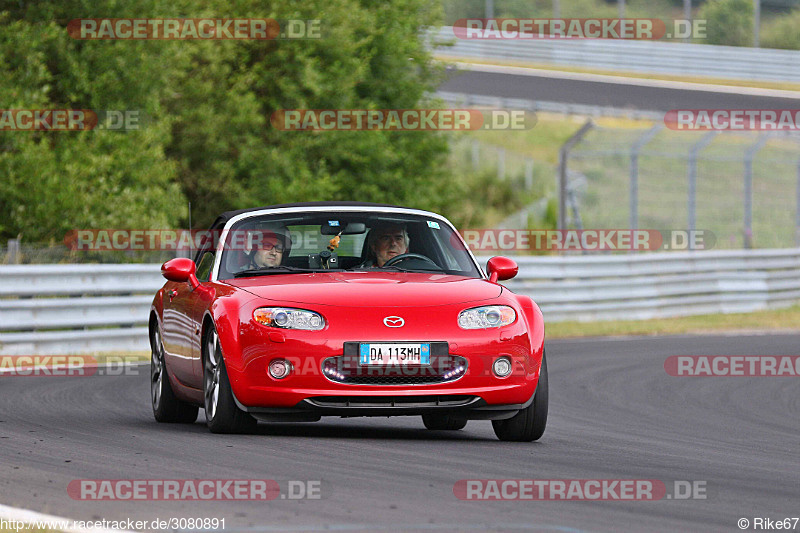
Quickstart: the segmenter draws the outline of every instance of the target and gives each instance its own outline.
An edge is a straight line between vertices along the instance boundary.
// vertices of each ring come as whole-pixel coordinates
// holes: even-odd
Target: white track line
[[[74,520],[57,516],[44,514],[24,509],[7,506],[0,504],[0,519],[11,521],[23,522],[30,526],[36,526],[38,521],[40,527],[44,527],[44,523],[47,522],[51,528],[68,533],[128,533],[127,530],[110,529],[100,528],[82,528],[68,527],[62,528],[61,525],[68,523],[74,524]],[[15,528],[7,528],[6,529],[12,530]]]
[[[457,62],[454,64],[460,69],[481,72],[519,75],[559,79],[564,79],[636,86],[734,94],[778,98],[785,98],[800,99],[800,91],[795,91],[699,83],[638,78],[608,75],[569,72],[520,67]]]

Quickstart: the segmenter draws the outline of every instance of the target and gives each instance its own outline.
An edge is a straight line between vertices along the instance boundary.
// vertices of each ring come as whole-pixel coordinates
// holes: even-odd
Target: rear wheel
[[[444,414],[437,414],[435,413],[422,415],[423,422],[426,428],[430,430],[459,430],[464,428],[467,424],[467,420],[453,417],[452,415]]]
[[[163,344],[159,327],[156,323],[151,332],[151,400],[154,416],[158,422],[169,423],[194,423],[198,415],[198,407],[184,402],[177,399],[172,389],[167,372],[164,355]]]
[[[247,413],[238,408],[234,399],[218,337],[216,331],[213,327],[207,332],[204,353],[204,403],[208,429],[213,433],[245,433],[253,430],[257,424],[256,420]]]
[[[543,435],[546,426],[548,410],[548,383],[546,359],[543,353],[541,372],[533,402],[527,408],[520,410],[518,414],[508,420],[493,420],[492,424],[496,435],[500,440],[507,441],[529,442],[537,440]]]

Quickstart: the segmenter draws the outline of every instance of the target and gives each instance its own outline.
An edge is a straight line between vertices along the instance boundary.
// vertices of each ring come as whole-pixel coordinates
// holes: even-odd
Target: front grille
[[[410,408],[425,407],[457,407],[470,405],[478,400],[477,396],[454,395],[431,395],[427,396],[392,396],[388,397],[378,396],[358,396],[350,397],[342,396],[312,397],[306,401],[317,407],[349,407],[353,408],[372,407],[380,408],[385,407]]]
[[[465,375],[468,364],[466,359],[460,356],[447,355],[443,356],[431,356],[431,364],[427,366],[404,366],[394,365],[386,367],[359,366],[357,357],[349,356],[332,357],[324,360],[322,364],[322,373],[329,380],[338,383],[357,385],[396,386],[409,385],[419,385],[449,383],[459,379]]]

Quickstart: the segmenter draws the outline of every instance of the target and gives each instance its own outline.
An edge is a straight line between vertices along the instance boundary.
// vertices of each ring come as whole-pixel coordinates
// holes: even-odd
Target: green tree
[[[0,213],[0,235],[6,238],[21,235],[28,241],[60,241],[69,229],[92,227],[169,227],[178,223],[185,200],[176,182],[177,166],[165,157],[164,148],[169,139],[169,121],[157,121],[137,131],[117,132],[100,130],[76,132],[0,131]],[[122,43],[102,43],[113,48],[103,50],[99,43],[78,43],[67,36],[62,25],[52,20],[39,22],[13,18],[11,13],[2,13],[0,28],[0,96],[4,109],[127,109],[152,114],[157,111],[158,101],[149,84],[153,77],[142,74],[147,69],[136,61],[136,54],[117,54],[114,47]]]
[[[440,23],[440,4],[429,0],[399,0],[388,4],[366,0],[318,0],[266,4],[255,0],[141,0],[133,3],[114,0],[42,0],[38,2],[4,2],[0,15],[0,97],[6,109],[63,108],[139,110],[148,120],[138,131],[34,132],[0,131],[0,210],[0,239],[22,234],[26,240],[59,240],[68,229],[90,227],[160,227],[186,224],[186,200],[192,201],[194,226],[207,225],[221,210],[284,202],[351,199],[402,204],[448,212],[465,191],[462,180],[446,167],[447,138],[439,133],[374,131],[286,132],[270,127],[269,116],[282,109],[399,109],[430,106],[427,95],[436,88],[441,74],[418,35],[423,27]],[[65,29],[69,20],[88,17],[241,17],[320,20],[322,34],[320,39],[257,41],[83,41],[70,38]]]
[[[707,20],[707,35],[706,44],[737,46],[752,46],[754,30],[754,14],[751,0],[710,0],[702,6],[696,18]]]
[[[424,95],[436,87],[440,71],[432,65],[430,55],[418,37],[421,26],[437,23],[438,15],[425,0],[404,0],[385,4],[354,0],[335,0],[273,5],[267,14],[260,2],[226,2],[212,9],[241,17],[253,16],[321,21],[321,39],[257,41],[238,43],[197,43],[198,47],[184,49],[192,66],[179,80],[182,98],[169,101],[169,111],[177,117],[170,155],[180,159],[183,189],[197,208],[198,220],[208,222],[222,207],[233,208],[306,200],[356,200],[390,202],[440,210],[450,204],[459,184],[444,168],[447,151],[445,136],[423,132],[391,132],[369,131],[287,132],[272,128],[268,119],[274,112],[287,109],[369,109],[410,108],[427,105]]]

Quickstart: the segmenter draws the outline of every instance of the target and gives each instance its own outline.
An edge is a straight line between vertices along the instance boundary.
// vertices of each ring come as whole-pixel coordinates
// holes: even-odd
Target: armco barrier
[[[695,252],[670,252],[619,256],[595,255],[524,258],[518,257],[519,275],[505,284],[516,292],[529,295],[540,305],[547,321],[579,320],[592,321],[616,319],[643,319],[702,314],[745,312],[789,306],[800,300],[800,249],[750,250]]]
[[[139,264],[133,265],[99,264],[57,265],[24,265],[0,266],[0,355],[80,353],[148,350],[147,324],[153,293],[164,284],[159,264]]]
[[[772,81],[800,82],[800,51],[651,41],[589,39],[581,40],[559,39],[468,40],[455,38],[452,27],[441,27],[429,31],[426,37],[435,43],[454,43],[436,49],[437,54],[448,57],[486,61],[501,60],[541,65],[554,65],[658,74]]]
[[[744,312],[789,306],[800,300],[800,249],[673,252],[618,255],[518,256],[519,276],[503,284],[516,292],[529,295],[540,305],[547,321],[579,320],[640,319],[712,313]],[[147,325],[149,306],[154,292],[164,283],[157,264],[140,265],[56,265],[0,266],[0,355],[49,354],[148,350]],[[480,257],[484,266],[489,257]]]

